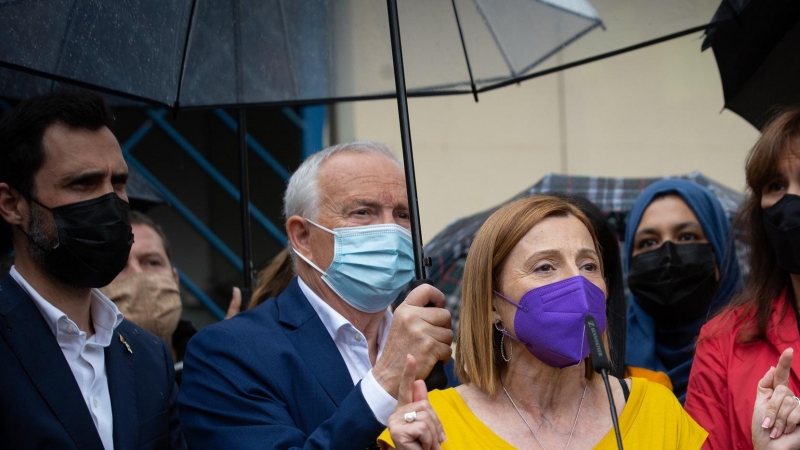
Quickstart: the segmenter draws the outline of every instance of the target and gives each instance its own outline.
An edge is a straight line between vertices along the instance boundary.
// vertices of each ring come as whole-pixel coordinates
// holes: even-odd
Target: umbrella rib
[[[67,77],[34,69],[0,60],[0,67],[37,76],[42,78],[96,91],[102,93],[130,100],[141,102],[153,106],[171,108],[171,106],[162,102],[149,98],[116,90],[114,89]]]
[[[595,21],[593,25],[581,31],[570,38],[558,47],[547,53],[520,71],[522,75],[537,66],[549,58],[573,43],[593,30],[598,27],[602,27],[603,25],[601,21]]]
[[[323,97],[293,100],[281,100],[257,102],[251,102],[247,103],[247,107],[290,106],[304,106],[358,101],[396,99],[396,93],[382,93],[378,94],[328,97]],[[411,98],[419,98],[434,97],[456,95],[471,94],[470,89],[464,89],[460,90],[435,91],[410,91],[407,95]],[[220,108],[224,109],[241,107],[243,105],[235,103],[228,103],[206,104],[180,107],[182,111],[203,110]],[[171,108],[171,106],[156,102],[154,104]],[[478,93],[482,92],[482,89],[478,88]],[[152,100],[144,100],[152,102]],[[453,86],[458,85],[454,83]]]
[[[195,15],[197,0],[192,0],[192,2],[187,29],[183,52],[181,60],[181,64],[176,95],[174,105],[175,109],[178,109],[180,105],[180,96],[184,79],[186,64],[188,57],[189,45],[191,37],[191,33]]]
[[[66,45],[68,38],[70,34],[73,21],[77,8],[78,4],[78,0],[75,0],[70,11],[69,16],[64,34],[61,43],[58,55],[54,69],[54,73],[59,73],[63,61],[64,49]],[[55,80],[51,79],[50,91],[55,91]]]
[[[697,32],[717,27],[720,22],[714,22],[684,30],[620,49],[579,60],[552,68],[515,78],[502,81],[503,77],[493,77],[480,80],[487,83],[495,83],[477,89],[478,93],[488,92],[511,84],[515,84],[535,78],[625,53],[674,39]],[[284,100],[248,103],[248,106],[299,106],[370,100],[396,99],[396,92],[388,93],[377,93],[377,94],[314,98],[289,101]],[[422,90],[413,90],[408,92],[409,97],[417,98],[467,94],[472,92],[468,89],[458,90],[446,90],[465,83],[448,83]],[[52,79],[53,75],[18,66],[0,61],[0,67],[8,67]],[[125,94],[124,97],[162,106],[169,106],[153,100]],[[186,110],[202,110],[211,108],[211,105],[196,105],[182,108]],[[223,108],[242,106],[235,103],[228,104],[216,104],[212,107]],[[100,90],[117,95],[116,91],[105,89]],[[66,79],[74,84],[87,84]]]
[[[462,47],[469,76],[471,89],[473,94],[474,99],[477,104],[478,101],[478,95],[475,82],[473,76],[471,65],[465,41],[458,11],[455,0],[451,0],[452,5]]]
[[[234,0],[231,4],[231,10],[234,28],[233,30],[234,36],[234,52],[235,78],[236,100],[239,104],[243,103],[243,92],[244,76],[243,63],[242,59],[243,57],[241,25],[241,15],[240,0]]]
[[[540,1],[538,2],[546,6],[562,12],[564,13],[573,15],[592,22],[599,20],[599,16],[591,17],[593,16],[588,16],[577,11],[573,10],[554,4],[544,1]]]
[[[495,43],[500,53],[503,58],[512,77],[517,77],[518,73],[514,69],[509,59],[507,54],[493,28],[489,22],[488,19],[479,4],[478,0],[473,0],[474,3],[477,10],[485,24]]]
[[[593,56],[548,69],[496,83],[479,89],[479,93],[486,92],[517,83],[586,64],[619,55],[674,39],[691,34],[717,27],[720,22],[714,22],[684,30],[657,38],[612,51]]]
[[[284,40],[286,48],[290,74],[291,75],[293,94],[296,99],[298,96],[298,91],[295,67],[291,47],[289,40],[289,35],[286,21],[285,10],[283,0],[279,0],[280,11],[280,15],[284,37]]]

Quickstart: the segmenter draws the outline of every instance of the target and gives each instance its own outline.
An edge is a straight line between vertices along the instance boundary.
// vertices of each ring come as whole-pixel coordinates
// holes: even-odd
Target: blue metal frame
[[[238,203],[240,202],[240,191],[196,149],[173,127],[158,113],[165,110],[155,111],[151,109],[147,109],[147,114],[159,127],[163,131],[191,158],[221,187]],[[251,202],[249,206],[252,217],[276,240],[284,247],[288,241],[284,233],[273,223],[256,207]]]
[[[323,131],[325,127],[327,108],[321,105],[319,106],[311,106],[303,108],[301,112],[302,120],[304,124],[303,131],[302,155],[304,159],[312,154],[321,150],[323,145]]]
[[[177,212],[236,268],[241,271],[243,266],[242,262],[235,252],[231,249],[211,230],[163,184],[133,156],[129,153],[132,149],[152,128],[154,124],[151,120],[147,120],[121,146],[123,155],[128,163],[139,171],[144,178],[154,186],[169,203],[172,208]],[[162,111],[157,114],[166,115],[166,111]]]
[[[128,139],[122,146],[123,154],[127,162],[138,170],[164,197],[176,211],[241,273],[243,266],[242,261],[233,250],[229,247],[166,187],[131,154],[132,150],[155,126],[163,131],[218,184],[238,203],[240,199],[239,191],[173,127],[164,118],[168,111],[162,110],[147,109],[148,118]],[[326,106],[302,107],[301,115],[296,114],[291,108],[282,108],[282,113],[294,124],[303,132],[302,150],[303,160],[313,153],[322,149],[326,112]],[[263,146],[248,133],[247,138],[248,148],[253,152],[284,181],[288,181],[290,174]],[[183,272],[178,268],[181,284],[191,293],[218,319],[223,319],[225,313]],[[251,203],[250,208],[251,214],[260,225],[282,245],[286,245],[288,238]],[[217,109],[214,114],[233,131],[237,132],[238,124],[225,110]]]
[[[288,181],[290,177],[290,173],[271,155],[248,133],[247,134],[246,141],[249,148],[283,180]],[[237,121],[222,109],[215,109],[215,114],[234,132],[238,132],[238,125]]]
[[[219,320],[225,319],[225,312],[209,297],[183,272],[177,268],[181,285],[183,286],[193,295]]]

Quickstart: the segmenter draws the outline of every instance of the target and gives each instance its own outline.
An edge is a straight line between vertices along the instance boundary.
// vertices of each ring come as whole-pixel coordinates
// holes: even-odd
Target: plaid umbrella
[[[446,295],[446,304],[453,317],[453,329],[457,329],[460,309],[461,283],[466,256],[476,233],[488,217],[505,204],[536,194],[559,193],[585,197],[601,209],[617,232],[621,242],[623,238],[627,216],[635,201],[644,188],[663,178],[630,178],[583,176],[573,176],[554,174],[548,174],[534,185],[502,204],[485,211],[455,221],[432,239],[425,247],[425,255],[432,258],[432,266],[428,268],[428,276],[439,289]],[[733,221],[740,204],[744,199],[744,195],[707,177],[698,171],[669,178],[679,178],[692,181],[708,189],[718,198],[730,220]],[[737,238],[736,246],[743,277],[749,272],[745,263],[747,250],[740,240],[741,230],[736,229],[735,234]]]

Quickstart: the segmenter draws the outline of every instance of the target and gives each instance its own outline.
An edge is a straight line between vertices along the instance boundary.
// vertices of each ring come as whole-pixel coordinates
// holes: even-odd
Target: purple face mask
[[[493,292],[518,308],[514,320],[514,329],[516,336],[512,336],[504,330],[500,330],[504,335],[523,344],[533,356],[552,367],[563,368],[578,365],[590,352],[585,334],[584,319],[587,314],[591,314],[595,317],[599,332],[604,332],[606,327],[605,296],[602,290],[582,276],[576,276],[530,290],[516,303],[494,290]]]

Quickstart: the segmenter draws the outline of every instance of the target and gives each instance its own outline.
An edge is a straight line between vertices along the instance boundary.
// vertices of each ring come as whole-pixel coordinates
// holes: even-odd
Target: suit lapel
[[[120,339],[121,334],[116,330],[109,346],[105,348],[105,358],[109,392],[113,416],[113,426],[114,446],[116,450],[124,450],[129,448],[127,444],[139,442],[139,428],[136,398],[136,387],[133,354],[128,352],[127,347]],[[127,342],[129,335],[121,338]]]
[[[103,445],[74,376],[51,330],[32,300],[10,275],[6,275],[0,282],[0,322],[0,333],[23,367],[33,384],[50,407],[53,413],[63,425],[77,447],[81,449],[103,449]]]
[[[279,319],[287,328],[287,334],[295,348],[334,403],[338,406],[354,387],[349,371],[338,349],[321,321],[301,290],[296,277],[277,299],[277,306],[279,310]]]

